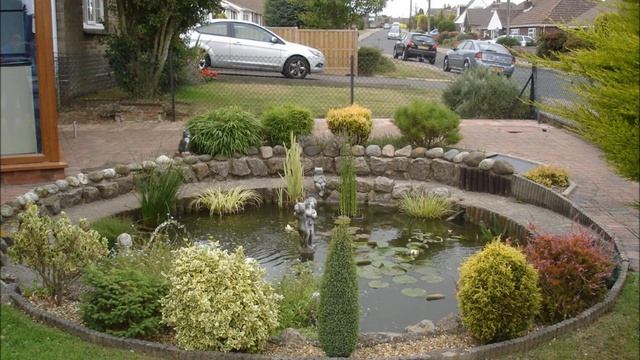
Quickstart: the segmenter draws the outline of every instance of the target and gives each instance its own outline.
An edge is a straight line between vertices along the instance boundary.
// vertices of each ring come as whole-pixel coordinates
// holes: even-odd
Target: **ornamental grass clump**
[[[318,330],[321,346],[328,357],[348,357],[354,350],[358,339],[359,323],[359,300],[358,277],[356,267],[352,253],[352,240],[348,230],[350,220],[346,217],[339,217],[330,243],[320,290],[320,300],[318,320]]]
[[[481,341],[487,343],[505,340],[520,336],[532,327],[534,319],[540,309],[541,297],[540,290],[537,286],[538,276],[537,271],[528,263],[524,254],[517,249],[503,243],[497,238],[481,251],[468,258],[460,268],[460,277],[457,296],[462,322],[472,335]]]
[[[38,214],[38,207],[34,204],[29,204],[26,209],[20,216],[20,226],[14,237],[15,243],[9,250],[10,256],[17,262],[28,266],[35,270],[41,277],[46,291],[55,302],[60,304],[67,288],[72,282],[80,276],[85,268],[108,255],[107,239],[102,237],[97,231],[91,230],[85,219],[80,219],[79,225],[74,225],[63,211],[56,220]]]
[[[246,205],[260,206],[262,202],[262,198],[255,190],[245,189],[239,187],[235,187],[227,191],[222,191],[220,187],[217,188],[212,188],[199,195],[194,203],[197,209],[204,208],[202,207],[209,209],[210,216],[217,214],[221,217],[225,214],[236,214],[244,211]]]
[[[186,350],[200,350],[257,352],[263,349],[269,337],[278,326],[278,296],[269,283],[264,281],[265,270],[254,260],[245,257],[242,247],[237,248],[233,253],[220,249],[217,242],[209,245],[183,248],[175,252],[171,268],[167,273],[167,279],[169,283],[169,293],[163,300],[163,320],[175,329],[178,344]]]
[[[186,127],[191,133],[190,148],[194,153],[216,155],[230,155],[234,153],[245,153],[250,146],[260,146],[262,139],[262,126],[260,122],[252,113],[245,111],[238,107],[232,106],[219,109],[193,118],[187,122]]]
[[[183,180],[183,173],[179,168],[171,166],[166,167],[158,167],[143,171],[135,176],[135,180],[141,207],[142,223],[146,226],[154,227],[167,220],[176,203],[178,192]]]
[[[452,202],[448,199],[440,196],[428,195],[419,192],[411,191],[403,195],[399,203],[400,212],[401,211],[415,217],[427,219],[440,219],[452,213],[453,206]]]
[[[554,166],[540,165],[524,173],[523,176],[535,182],[547,187],[551,187],[555,186],[560,187],[567,187],[569,184],[569,174],[567,170],[563,168]]]
[[[540,234],[530,239],[525,250],[528,260],[539,272],[538,284],[542,292],[542,308],[539,318],[546,323],[559,322],[574,316],[591,306],[603,300],[607,292],[606,280],[611,276],[613,268],[612,254],[610,246],[601,242],[585,230],[562,235]]]
[[[309,109],[294,105],[282,105],[270,108],[263,113],[261,119],[267,141],[273,146],[280,145],[291,146],[290,133],[297,137],[310,135],[313,128],[313,118]]]
[[[283,167],[284,175],[282,178],[284,182],[284,191],[286,194],[286,204],[292,204],[304,199],[304,170],[301,159],[302,153],[302,148],[298,143],[295,136],[291,132],[290,137],[291,148],[285,146],[285,155]]]
[[[409,141],[412,145],[430,148],[437,146],[444,146],[457,143],[461,138],[459,131],[459,116],[454,112],[439,103],[421,100],[414,100],[410,105],[400,107],[395,111],[393,122],[399,129],[405,139]]]
[[[346,136],[351,143],[360,145],[366,142],[372,130],[372,114],[371,110],[356,104],[344,108],[330,109],[326,115],[326,119],[329,130],[336,136]]]

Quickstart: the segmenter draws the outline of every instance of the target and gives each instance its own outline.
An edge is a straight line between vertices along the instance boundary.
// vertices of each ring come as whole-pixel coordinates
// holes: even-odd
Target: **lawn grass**
[[[609,360],[637,360],[639,355],[639,323],[639,281],[638,273],[630,273],[622,292],[612,312],[604,315],[589,327],[575,331],[527,352],[514,354],[498,358],[497,360],[574,360],[578,359]],[[0,359],[38,359],[42,360],[57,359],[90,359],[94,360],[107,359],[154,359],[139,354],[96,346],[55,329],[34,323],[25,315],[11,306],[2,305],[0,309]],[[305,328],[304,333],[313,337],[315,331]]]
[[[131,360],[150,360],[154,358],[127,351],[102,347],[85,342],[76,337],[62,332],[62,331],[33,322],[23,313],[11,306],[2,305],[0,309],[0,359],[27,360],[56,360],[60,359],[71,360],[77,359],[108,360],[112,359]]]
[[[392,59],[395,66],[395,71],[386,72],[382,75],[386,77],[393,78],[425,79],[438,80],[451,80],[454,78],[451,73],[447,73],[439,69],[435,69],[426,65],[428,62],[421,63],[413,59],[406,61],[396,59]]]
[[[271,106],[285,104],[294,104],[308,108],[314,117],[324,117],[330,108],[348,106],[350,102],[350,90],[348,84],[331,86],[294,85],[279,83],[253,83],[231,82],[222,79],[203,84],[182,87],[177,91],[176,98],[187,109],[180,109],[195,113],[201,113],[224,106],[237,105],[258,115]],[[440,101],[441,90],[431,89],[411,89],[391,86],[383,88],[373,87],[359,87],[355,89],[355,102],[372,110],[374,117],[391,117],[398,106],[406,104],[415,99],[420,99]]]
[[[637,360],[640,355],[639,341],[640,343],[639,330],[640,319],[639,314],[639,281],[638,273],[629,273],[625,286],[611,313],[606,314],[589,327],[575,331],[544,344],[528,352],[514,354],[499,358],[499,360],[574,360],[578,359],[585,360]]]

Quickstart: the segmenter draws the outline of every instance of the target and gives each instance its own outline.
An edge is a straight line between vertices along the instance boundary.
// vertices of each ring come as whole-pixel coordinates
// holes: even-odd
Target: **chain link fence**
[[[95,54],[62,54],[58,53],[54,58],[56,73],[58,100],[59,105],[69,105],[75,98],[114,87],[116,84],[109,65],[107,61],[103,55]]]

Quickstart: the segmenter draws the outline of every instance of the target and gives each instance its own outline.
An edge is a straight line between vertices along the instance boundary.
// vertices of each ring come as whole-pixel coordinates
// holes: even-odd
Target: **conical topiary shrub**
[[[359,300],[358,279],[356,267],[352,254],[351,238],[348,232],[349,219],[341,216],[337,221],[338,225],[335,229],[330,244],[320,291],[320,298],[318,322],[319,338],[321,345],[327,356],[334,357],[348,357],[354,350],[357,342],[359,329]]]

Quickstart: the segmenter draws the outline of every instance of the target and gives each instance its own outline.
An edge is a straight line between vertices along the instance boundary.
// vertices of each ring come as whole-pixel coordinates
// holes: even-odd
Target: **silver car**
[[[387,35],[387,39],[400,40],[401,38],[401,32],[400,25],[392,25]]]
[[[463,71],[473,67],[482,66],[510,78],[513,73],[515,68],[515,59],[506,48],[498,44],[492,44],[484,41],[474,40],[467,40],[462,42],[456,47],[448,51],[443,60],[443,70],[447,72],[453,69]]]
[[[287,77],[303,79],[310,73],[324,72],[325,58],[322,52],[316,49],[295,43],[286,41],[266,28],[253,23],[244,21],[220,19],[212,21],[195,29],[186,35],[191,47],[198,47],[203,50],[204,56],[200,66],[207,67],[232,68],[252,70],[280,72]]]

